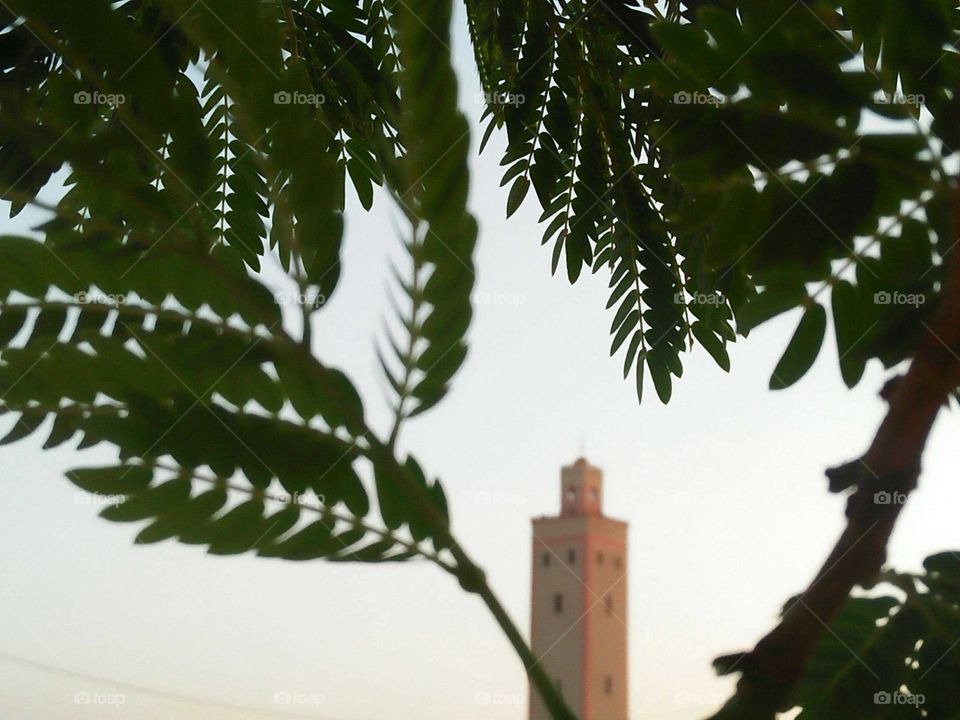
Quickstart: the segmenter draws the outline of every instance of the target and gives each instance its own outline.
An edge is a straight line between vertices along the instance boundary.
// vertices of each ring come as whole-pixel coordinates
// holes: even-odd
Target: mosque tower
[[[561,471],[561,510],[559,515],[533,518],[531,629],[532,649],[572,710],[583,720],[628,720],[627,647],[627,523],[607,517],[602,512],[603,488],[602,472],[581,457]],[[534,688],[530,689],[529,720],[550,720],[550,715]]]

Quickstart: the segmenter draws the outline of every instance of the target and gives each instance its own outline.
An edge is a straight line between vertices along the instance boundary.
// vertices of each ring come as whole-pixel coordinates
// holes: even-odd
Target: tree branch
[[[544,666],[534,654],[511,618],[488,583],[484,572],[471,558],[451,533],[447,520],[438,509],[433,499],[422,486],[412,481],[395,457],[392,447],[377,443],[373,449],[392,470],[391,474],[416,512],[429,526],[435,540],[452,555],[457,565],[450,570],[466,592],[478,595],[487,607],[523,664],[531,685],[536,689],[554,720],[577,720],[577,716],[568,707],[562,695],[547,674]]]
[[[809,586],[783,615],[780,623],[747,654],[718,661],[728,666],[727,672],[743,672],[735,694],[712,720],[748,719],[768,720],[791,707],[790,697],[826,628],[836,616],[855,585],[872,583],[885,562],[887,545],[904,500],[916,486],[924,447],[939,409],[960,384],[960,250],[956,249],[945,258],[945,272],[940,302],[905,376],[894,384],[889,395],[889,409],[867,451],[861,458],[827,472],[833,491],[854,487],[846,508],[847,525],[820,571]],[[960,229],[960,190],[954,189],[954,234]],[[877,502],[877,492],[900,493],[894,502]]]

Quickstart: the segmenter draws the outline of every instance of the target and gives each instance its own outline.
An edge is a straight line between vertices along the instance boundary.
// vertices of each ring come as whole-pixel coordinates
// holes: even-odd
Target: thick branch
[[[855,586],[873,581],[885,561],[887,544],[905,498],[916,486],[923,451],[938,410],[960,384],[960,250],[955,250],[945,259],[945,274],[940,303],[905,376],[896,383],[889,396],[889,409],[869,449],[860,459],[827,473],[833,482],[857,487],[847,504],[847,526],[820,571],[798,600],[786,611],[779,625],[760,641],[754,650],[733,663],[743,673],[734,696],[713,719],[749,718],[753,720],[769,719],[790,708],[790,696],[821,638]],[[873,495],[883,491],[900,494],[900,502],[878,503]],[[960,229],[960,190],[955,197],[955,229]]]

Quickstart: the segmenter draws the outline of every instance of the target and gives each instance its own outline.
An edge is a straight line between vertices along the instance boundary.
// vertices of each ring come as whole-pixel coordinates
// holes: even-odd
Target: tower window
[[[602,552],[598,552],[596,558],[598,566],[599,565],[603,564],[604,558],[603,552],[601,551]]]
[[[572,488],[568,488],[566,492],[566,497],[568,501],[573,502],[576,500],[576,489]]]
[[[563,609],[563,595],[559,593],[554,595],[553,601],[554,611],[556,613],[562,613]]]
[[[622,567],[622,561],[621,557],[617,556],[616,558],[615,556],[614,564],[616,569],[621,569]]]
[[[612,596],[608,594],[604,599],[604,604],[608,615],[613,613],[613,600]]]
[[[576,551],[572,548],[570,548],[567,553],[567,557],[568,563],[573,564],[576,559]]]
[[[550,563],[550,552],[546,550],[542,555],[541,563],[543,567],[549,567]]]
[[[611,676],[607,675],[605,678],[605,684],[604,688],[606,694],[612,694],[613,690],[613,680]]]
[[[593,502],[597,502],[599,498],[599,497],[598,493],[596,489],[591,489],[589,493],[589,497],[592,503]]]

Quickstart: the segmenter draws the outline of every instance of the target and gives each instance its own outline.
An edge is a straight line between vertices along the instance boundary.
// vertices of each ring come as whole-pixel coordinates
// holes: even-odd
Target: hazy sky
[[[708,663],[718,654],[747,648],[770,627],[782,602],[808,582],[842,527],[843,499],[827,493],[823,468],[851,459],[865,449],[885,408],[875,395],[885,376],[874,366],[853,393],[840,382],[834,346],[829,341],[812,372],[793,389],[772,394],[767,380],[798,319],[795,314],[769,324],[732,350],[733,371],[725,375],[702,351],[684,358],[685,372],[668,407],[660,406],[651,389],[642,408],[609,350],[605,280],[587,277],[574,287],[549,275],[549,250],[541,247],[534,195],[512,219],[503,220],[506,192],[499,188],[499,147],[491,147],[473,165],[472,205],[481,223],[477,290],[495,301],[477,307],[468,361],[447,401],[406,429],[402,444],[445,482],[457,534],[484,567],[515,620],[528,629],[530,517],[558,511],[560,466],[584,454],[605,471],[607,513],[630,522],[630,667],[632,719],[692,720],[703,717],[729,693],[730,681],[715,679]],[[64,469],[108,460],[107,450],[42,452],[36,438],[0,449],[0,701],[10,717],[50,720],[129,718],[148,720],[278,718],[287,713],[341,720],[520,720],[526,716],[526,681],[520,664],[479,601],[463,593],[454,580],[428,564],[374,567],[206,556],[200,548],[167,543],[134,548],[137,527],[104,522],[63,477]],[[317,321],[316,345],[322,357],[345,368],[360,386],[375,427],[385,428],[388,413],[373,347],[386,312],[387,261],[398,249],[388,202],[381,200],[371,214],[349,213],[343,284]],[[891,559],[902,568],[916,567],[926,554],[957,545],[956,413],[943,413],[931,441],[920,490],[906,508],[894,537]],[[478,119],[477,88],[460,16],[456,31],[464,107]],[[174,698],[170,694],[262,710],[246,713]],[[9,660],[10,655],[69,672],[61,673]]]

